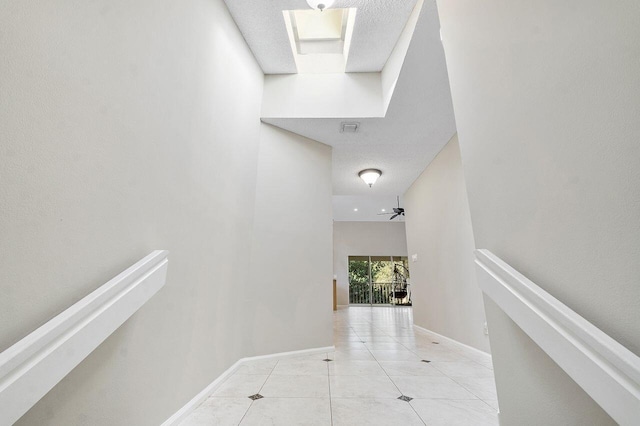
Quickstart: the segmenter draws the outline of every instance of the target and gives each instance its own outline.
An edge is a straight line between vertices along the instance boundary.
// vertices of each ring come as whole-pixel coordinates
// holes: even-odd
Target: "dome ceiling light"
[[[307,0],[308,5],[313,9],[321,11],[332,6],[335,1],[336,0]]]
[[[376,169],[366,169],[359,172],[358,175],[363,181],[371,187],[377,180],[381,175],[382,173],[380,170]]]

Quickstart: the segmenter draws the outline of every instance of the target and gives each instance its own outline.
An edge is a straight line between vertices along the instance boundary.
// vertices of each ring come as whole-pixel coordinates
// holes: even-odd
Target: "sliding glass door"
[[[393,265],[390,256],[371,256],[371,286],[372,304],[381,305],[385,305],[392,304],[392,300],[393,274]]]
[[[370,261],[369,256],[349,256],[349,304],[371,304],[371,300],[370,277],[371,279]]]
[[[349,304],[382,305],[396,305],[411,306],[408,277],[408,261],[406,256],[349,256]]]

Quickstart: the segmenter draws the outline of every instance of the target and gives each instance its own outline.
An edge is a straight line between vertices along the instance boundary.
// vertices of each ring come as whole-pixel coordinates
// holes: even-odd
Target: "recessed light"
[[[386,212],[386,209],[381,209],[382,212]]]
[[[354,212],[357,212],[358,210],[358,208],[354,208]]]

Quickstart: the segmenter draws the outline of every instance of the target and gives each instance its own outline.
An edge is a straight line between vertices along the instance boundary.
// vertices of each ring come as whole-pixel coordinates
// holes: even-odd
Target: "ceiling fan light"
[[[370,188],[377,180],[381,175],[382,173],[380,170],[376,169],[366,169],[359,172],[358,175]]]
[[[323,10],[331,7],[335,1],[336,0],[307,0],[308,5],[313,9],[321,11],[323,11]]]

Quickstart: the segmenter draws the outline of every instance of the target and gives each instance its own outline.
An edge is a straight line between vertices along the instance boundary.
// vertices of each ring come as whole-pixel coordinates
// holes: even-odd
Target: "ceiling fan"
[[[399,196],[397,196],[397,200],[398,206],[397,208],[393,208],[393,213],[389,212],[390,213],[380,213],[377,215],[392,215],[389,219],[389,220],[393,220],[395,218],[399,216],[405,216],[405,209],[400,207],[399,202]]]

